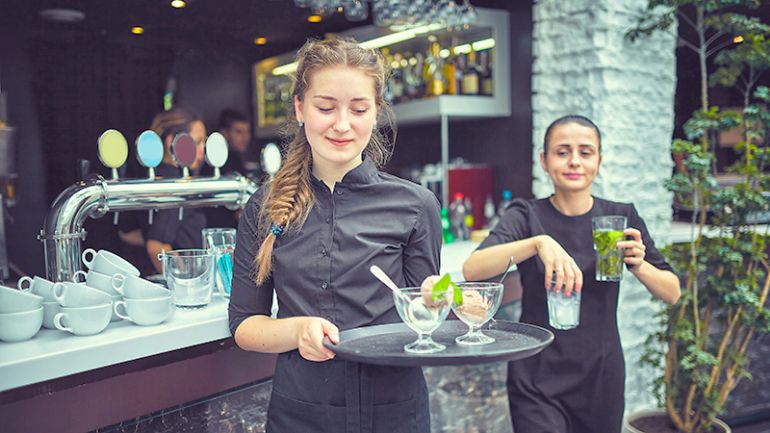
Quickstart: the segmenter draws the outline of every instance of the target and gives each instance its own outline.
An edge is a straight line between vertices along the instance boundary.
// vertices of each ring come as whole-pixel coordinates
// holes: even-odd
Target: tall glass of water
[[[233,268],[233,255],[236,244],[236,237],[237,231],[233,228],[206,228],[201,230],[203,242],[203,248],[210,251],[214,254],[214,268],[215,288],[225,297],[229,297],[231,288]]]

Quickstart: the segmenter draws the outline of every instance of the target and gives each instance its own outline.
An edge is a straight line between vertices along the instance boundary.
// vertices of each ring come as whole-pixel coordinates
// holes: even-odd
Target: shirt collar
[[[346,173],[341,182],[341,183],[356,184],[356,183],[360,184],[371,183],[376,180],[378,171],[374,163],[368,158],[364,157],[362,163],[353,169]]]
[[[377,176],[379,171],[371,159],[364,157],[362,163],[345,174],[340,183],[345,184],[361,184],[374,183],[378,178]],[[311,171],[311,182],[320,185],[324,184],[321,180],[315,177]]]

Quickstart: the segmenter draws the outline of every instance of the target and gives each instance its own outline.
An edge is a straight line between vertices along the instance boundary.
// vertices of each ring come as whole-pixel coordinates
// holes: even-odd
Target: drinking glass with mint
[[[620,281],[622,278],[624,259],[623,249],[617,247],[618,242],[625,240],[625,235],[622,231],[626,228],[627,220],[625,216],[603,216],[592,218],[594,247],[597,256],[596,269],[596,281]]]

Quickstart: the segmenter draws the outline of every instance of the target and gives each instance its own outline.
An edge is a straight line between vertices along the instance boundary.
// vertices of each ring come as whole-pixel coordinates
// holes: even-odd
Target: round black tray
[[[496,339],[494,343],[477,346],[463,346],[455,343],[455,337],[465,334],[468,330],[468,326],[458,320],[447,320],[431,335],[434,340],[447,346],[444,351],[428,354],[414,354],[405,352],[403,346],[417,339],[417,334],[402,323],[398,323],[357,328],[340,332],[340,344],[334,345],[328,339],[324,340],[324,346],[333,351],[340,358],[364,363],[397,366],[427,366],[473,364],[501,361],[510,361],[524,358],[537,354],[553,341],[554,337],[550,331],[540,327],[523,323],[504,321],[496,321],[484,328],[483,333]]]

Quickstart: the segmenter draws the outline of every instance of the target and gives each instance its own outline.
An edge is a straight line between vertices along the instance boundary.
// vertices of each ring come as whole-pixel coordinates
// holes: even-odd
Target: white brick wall
[[[537,198],[552,194],[552,186],[538,164],[545,129],[550,122],[564,114],[580,114],[589,117],[600,127],[603,137],[603,163],[593,191],[595,195],[611,200],[635,203],[658,245],[667,244],[671,218],[671,195],[662,184],[671,174],[670,144],[674,119],[673,106],[676,83],[675,40],[672,35],[660,34],[632,43],[623,36],[633,23],[635,12],[646,6],[647,0],[537,0],[534,7],[533,70],[533,192]],[[649,372],[643,372],[638,365],[644,340],[653,328],[651,318],[663,305],[652,301],[646,289],[627,271],[622,283],[618,319],[626,360],[626,413],[655,404],[649,389]]]

